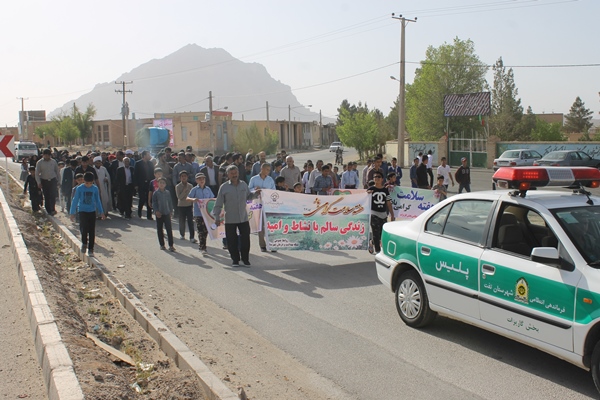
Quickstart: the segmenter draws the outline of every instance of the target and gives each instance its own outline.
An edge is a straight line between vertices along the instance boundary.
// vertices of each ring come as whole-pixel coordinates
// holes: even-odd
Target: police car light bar
[[[523,192],[533,188],[551,186],[560,186],[572,188],[579,188],[581,186],[596,188],[600,187],[600,170],[590,167],[501,167],[493,176],[493,180],[498,188],[505,189],[516,189]]]

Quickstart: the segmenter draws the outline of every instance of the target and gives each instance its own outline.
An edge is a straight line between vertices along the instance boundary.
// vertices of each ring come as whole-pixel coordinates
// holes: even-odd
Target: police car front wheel
[[[437,314],[430,309],[428,302],[428,297],[421,279],[418,273],[413,270],[408,270],[400,275],[395,294],[397,310],[401,318],[408,326],[417,328],[426,326],[433,321]]]
[[[590,367],[592,377],[597,390],[600,392],[600,341],[595,346],[592,354],[591,365],[591,369]]]

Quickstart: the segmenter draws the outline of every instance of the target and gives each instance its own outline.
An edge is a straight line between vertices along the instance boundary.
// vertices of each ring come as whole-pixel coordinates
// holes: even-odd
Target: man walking
[[[260,174],[256,175],[251,178],[248,186],[250,190],[263,189],[269,189],[274,190],[276,189],[274,180],[270,177],[270,171],[271,167],[270,164],[265,162],[262,166]],[[267,252],[266,243],[264,233],[266,229],[264,217],[263,213],[262,229],[258,233],[259,241],[259,245],[262,252]]]
[[[293,188],[295,184],[301,182],[301,173],[300,168],[294,165],[294,160],[292,156],[286,156],[286,166],[281,169],[280,176],[283,176],[285,179],[285,183],[288,188]]]
[[[220,188],[213,210],[216,226],[221,225],[220,214],[223,208],[225,212],[225,232],[233,267],[239,267],[240,257],[245,266],[250,266],[249,256],[250,248],[250,228],[246,206],[246,201],[258,196],[260,192],[260,187],[253,194],[249,189],[247,184],[243,181],[239,180],[239,172],[237,166],[229,165],[226,171],[229,180],[223,183]],[[238,229],[239,231],[239,243],[238,240]]]
[[[427,167],[428,163],[428,159],[427,155],[422,155],[422,163],[418,165],[416,169],[416,173],[417,185],[419,188],[426,189],[430,189],[428,181],[428,171]]]
[[[138,207],[138,217],[141,218],[144,205],[146,205],[147,220],[153,220],[152,213],[152,205],[148,202],[149,182],[153,179],[154,171],[154,167],[150,160],[151,157],[149,151],[145,150],[141,153],[142,159],[135,163],[134,181],[135,187],[138,193],[139,200]]]
[[[220,183],[219,178],[219,167],[213,163],[213,156],[205,156],[205,166],[200,169],[200,173],[205,176],[205,182],[207,187],[211,189],[212,193],[216,195],[218,191]]]
[[[123,167],[117,168],[116,175],[116,191],[118,196],[117,203],[119,211],[124,215],[127,220],[131,218],[134,189],[134,167],[130,166],[130,159],[127,157],[123,157]]]
[[[56,214],[55,205],[58,194],[58,179],[60,174],[57,162],[51,158],[52,152],[50,149],[44,149],[42,159],[37,162],[36,167],[35,175],[38,186],[42,191],[44,196],[44,203],[47,213],[52,216]]]
[[[459,184],[458,194],[462,193],[463,189],[467,192],[471,192],[470,183],[471,183],[470,176],[470,169],[467,163],[467,160],[464,156],[461,160],[462,165],[458,169],[455,174],[456,180]]]

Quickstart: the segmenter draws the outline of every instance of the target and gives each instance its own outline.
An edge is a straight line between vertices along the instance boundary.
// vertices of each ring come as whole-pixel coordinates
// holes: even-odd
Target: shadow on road
[[[569,363],[541,351],[496,334],[449,318],[439,316],[432,324],[420,332],[458,344],[468,349],[499,361],[565,387],[569,389],[580,393],[591,398],[598,398],[598,394],[591,377],[590,373]]]

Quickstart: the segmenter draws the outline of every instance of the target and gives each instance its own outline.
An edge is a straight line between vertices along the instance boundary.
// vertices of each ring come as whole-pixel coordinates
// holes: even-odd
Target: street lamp
[[[313,106],[312,105],[308,105],[306,106],[302,105],[294,107],[291,107],[291,105],[288,105],[288,145],[290,150],[292,148],[291,139],[291,110],[293,109],[307,107],[309,108]]]

